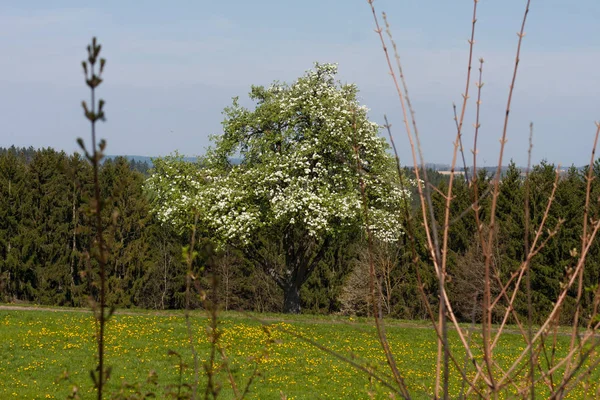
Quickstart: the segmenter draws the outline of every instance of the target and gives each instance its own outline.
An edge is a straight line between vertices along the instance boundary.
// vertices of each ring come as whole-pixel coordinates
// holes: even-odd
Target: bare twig
[[[469,42],[469,53],[465,91],[463,94],[463,102],[460,117],[458,121],[457,134],[455,139],[447,193],[444,221],[443,240],[441,253],[442,257],[441,264],[441,271],[439,274],[438,283],[440,287],[440,320],[440,324],[442,329],[444,352],[444,399],[448,399],[448,356],[449,350],[447,338],[446,323],[446,311],[442,304],[445,303],[445,286],[447,262],[449,231],[450,209],[457,154],[459,144],[462,149],[462,129],[469,93],[472,64],[472,59],[475,40],[475,28],[477,20],[477,8],[478,0],[474,0],[473,5],[473,11],[471,35]],[[490,379],[493,385],[493,377],[490,372]]]
[[[528,0],[526,6],[520,30],[518,34],[518,42],[512,79],[508,96],[503,128],[497,169],[493,183],[494,189],[492,195],[492,202],[490,212],[490,217],[488,237],[486,245],[488,250],[484,251],[485,267],[485,283],[483,313],[484,311],[483,326],[484,358],[488,366],[488,371],[493,381],[493,374],[491,368],[491,362],[492,354],[490,344],[490,332],[492,323],[490,281],[490,272],[492,260],[491,255],[492,251],[493,235],[495,230],[497,201],[499,193],[499,184],[508,128],[509,118],[513,95],[520,59],[522,41],[525,35],[525,26],[530,6],[530,0]],[[496,392],[495,384],[491,391]]]
[[[462,140],[462,133],[459,137],[459,150],[462,158],[463,164],[463,169],[465,176],[465,180],[469,185],[471,181],[469,178],[469,173],[464,152],[464,148]],[[455,103],[452,104],[453,110],[454,119],[457,131],[458,133],[462,128],[459,124],[457,112],[457,108]]]
[[[595,159],[595,155],[598,139],[600,132],[600,123],[597,123],[597,128],[587,173],[586,180],[586,193],[584,209],[582,234],[581,239],[581,252],[583,252],[588,239],[588,219],[590,203],[591,189],[591,185],[594,178],[593,169]],[[576,302],[576,309],[572,327],[573,327],[570,344],[570,349],[572,349],[575,345],[578,334],[579,326],[579,318],[581,311],[581,299],[583,291],[583,269],[581,269],[578,278],[578,284]],[[571,367],[570,362],[566,369],[565,375],[569,374]]]
[[[594,224],[594,225],[588,241],[583,253],[580,256],[573,273],[564,286],[551,312],[546,320],[539,329],[532,339],[532,343],[528,344],[522,352],[516,359],[506,373],[500,380],[499,385],[501,385],[508,379],[510,374],[512,374],[525,355],[529,353],[529,348],[537,341],[553,320],[565,299],[569,290],[574,283],[580,271],[584,266],[586,256],[593,241],[600,227],[600,220]]]
[[[524,210],[525,218],[524,241],[524,260],[528,259],[529,245],[529,235],[530,219],[529,200],[530,186],[529,175],[531,167],[531,159],[533,144],[532,140],[533,136],[533,121],[530,125],[528,160],[525,179],[525,193]],[[531,279],[530,275],[531,264],[527,262],[526,273],[526,285],[527,307],[527,338],[529,344],[532,340],[532,310],[531,287]],[[535,372],[534,365],[533,346],[530,347],[529,362],[530,395],[531,399],[535,399]]]
[[[383,322],[381,320],[380,304],[381,296],[376,296],[375,291],[375,268],[373,258],[373,240],[370,228],[368,205],[366,196],[364,180],[359,173],[359,184],[361,193],[363,213],[365,221],[365,228],[367,237],[369,262],[371,299],[373,308],[373,312],[379,340],[385,353],[386,359],[401,393],[405,399],[410,399],[409,393],[403,378],[399,371],[388,342]],[[355,140],[354,149],[357,165],[357,170],[360,170],[361,163],[358,144]],[[357,133],[356,118],[353,118],[353,131]]]
[[[194,383],[192,387],[192,399],[195,399],[197,395],[199,380],[199,374],[198,355],[194,345],[193,332],[191,324],[190,311],[192,278],[194,278],[192,269],[195,256],[196,232],[198,220],[198,213],[195,213],[190,240],[190,245],[185,254],[185,260],[188,268],[186,276],[186,302],[185,313],[186,327],[189,345],[194,359]],[[209,381],[211,378],[209,375]]]
[[[415,272],[417,279],[418,287],[418,291],[421,296],[423,304],[424,304],[431,320],[435,322],[435,317],[432,310],[423,287],[421,276],[419,269],[419,257],[416,248],[416,244],[414,236],[414,229],[409,212],[409,208],[408,199],[404,198],[405,204],[404,210],[406,225],[406,233],[409,238],[413,265],[415,266]],[[400,161],[393,136],[391,132],[391,125],[384,114],[385,125],[392,148],[396,159],[397,171],[399,175],[401,188],[404,191],[406,187],[400,165]],[[484,396],[465,374],[466,366],[461,368],[454,356],[450,353],[450,357],[457,370],[463,379],[463,383],[469,384],[471,390],[476,392],[480,397]],[[467,345],[467,350],[465,354],[465,364],[470,360],[477,365],[472,355],[468,349],[471,346]],[[433,326],[439,341],[442,340],[440,331],[434,322]],[[470,342],[470,334],[469,336],[469,344]]]
[[[404,118],[404,123],[411,150],[414,169],[422,214],[424,222],[424,226],[427,242],[427,248],[431,255],[435,272],[439,278],[441,271],[441,254],[435,217],[433,213],[433,208],[424,160],[418,137],[418,131],[415,129],[416,146],[412,133],[411,127],[408,121],[408,115],[407,108],[405,104],[405,95],[401,89],[389,56],[373,4],[373,0],[367,0],[371,8],[376,27],[376,33],[379,35],[390,73],[396,89],[401,105]],[[481,371],[481,367],[476,360],[464,335],[456,317],[453,312],[448,298],[443,287],[444,286],[440,286],[440,302],[445,303],[440,305],[445,315],[449,316],[453,323],[460,340],[466,350],[469,358],[473,363],[478,371]],[[419,168],[416,154],[418,148],[421,162],[421,170]],[[448,336],[443,334],[437,337],[440,342],[443,342],[443,338]],[[432,322],[435,328],[437,323],[433,317]],[[420,177],[420,171],[422,171],[424,180],[422,181]],[[428,220],[432,222],[430,228]],[[414,126],[417,127],[413,119]],[[438,387],[435,392],[439,392]]]

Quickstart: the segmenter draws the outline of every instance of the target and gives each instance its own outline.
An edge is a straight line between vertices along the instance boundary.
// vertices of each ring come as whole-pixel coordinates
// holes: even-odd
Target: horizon
[[[151,163],[151,159],[164,157],[172,154],[168,154],[163,156],[159,156],[132,154],[106,154],[103,159],[112,159],[121,157],[138,162],[142,161]],[[580,169],[589,167],[589,163],[579,165],[575,164],[565,165],[558,163],[553,163],[547,160],[543,159],[535,163],[532,163],[531,167],[545,163],[552,165],[561,171],[567,171],[573,167]],[[441,163],[433,161],[427,161],[425,164],[427,168],[433,169],[439,171],[447,171],[443,168],[449,169],[451,165],[447,163]],[[37,151],[47,147],[43,147],[27,146],[28,147],[10,145],[9,147],[0,146],[0,149],[8,149],[12,146],[18,149],[27,149],[32,148]],[[190,156],[180,154],[185,161],[191,161],[203,156],[202,155]],[[69,155],[76,153],[82,156],[84,155],[81,151],[77,150],[70,152],[60,149],[56,149],[48,147],[57,151],[64,151]],[[498,165],[484,165],[478,165],[478,169],[495,169]],[[463,172],[465,167],[457,161],[455,172]],[[514,161],[510,158],[507,163],[501,165],[501,169],[505,169]],[[404,168],[414,169],[413,163],[401,165]],[[515,162],[517,169],[526,169],[526,165],[521,165]],[[467,169],[472,170],[474,164],[467,164]],[[240,160],[241,158],[235,157],[231,160]],[[599,156],[596,160],[600,159]]]
[[[358,85],[361,102],[371,109],[370,118],[383,125],[383,114],[388,114],[402,162],[407,165],[410,153],[402,125],[402,117],[367,1],[343,1],[288,3],[269,1],[249,4],[238,0],[227,4],[185,2],[176,7],[166,7],[156,1],[148,1],[143,8],[112,1],[88,7],[72,0],[48,3],[37,0],[29,2],[6,1],[0,7],[0,50],[4,56],[0,69],[0,114],[3,122],[0,146],[49,147],[70,152],[77,150],[76,137],[85,136],[86,126],[79,103],[88,97],[80,64],[91,36],[97,36],[107,60],[105,83],[97,95],[106,101],[107,122],[99,125],[99,137],[108,139],[108,153],[164,156],[176,151],[191,157],[202,153],[209,144],[208,135],[220,133],[221,112],[236,95],[245,106],[251,85],[267,85],[276,80],[290,82],[312,67],[314,61],[339,63],[339,80]],[[588,165],[600,98],[594,84],[600,81],[600,70],[595,67],[600,58],[599,4],[592,0],[583,0],[575,4],[557,0],[532,4],[511,112],[505,165],[512,157],[518,165],[526,165],[530,120],[534,123],[533,163],[545,160],[556,165]],[[399,5],[391,0],[378,0],[375,5],[379,13],[386,10],[400,51],[421,134],[427,163],[449,163],[456,130],[452,114],[452,102],[460,104],[465,81],[472,10],[472,1],[452,5],[438,0],[434,6],[420,7],[415,3]],[[513,0],[500,3],[479,2],[471,91],[463,136],[466,157],[472,145],[477,58],[485,58],[479,164],[497,165],[500,135],[519,28],[525,2]]]

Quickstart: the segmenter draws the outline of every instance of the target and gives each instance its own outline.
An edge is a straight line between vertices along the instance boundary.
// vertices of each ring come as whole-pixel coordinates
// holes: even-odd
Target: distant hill
[[[159,157],[142,156],[134,155],[106,155],[105,158],[108,159],[113,159],[117,157],[123,157],[129,160],[129,161],[133,161],[137,163],[147,163],[149,167],[153,166],[152,160],[153,158],[157,158]],[[195,162],[197,159],[197,157],[184,157],[184,160],[190,162]]]
[[[7,152],[13,152],[20,155],[29,161],[33,155],[38,149],[32,146],[26,147],[18,147],[14,146],[8,147],[0,147],[0,155],[1,155]],[[159,158],[155,157],[134,155],[106,155],[104,159],[113,159],[117,157],[123,157],[137,164],[147,164],[148,168],[153,168],[152,158]],[[426,163],[426,168],[436,171],[442,172],[449,171],[451,165],[443,163]],[[488,173],[493,174],[496,172],[496,166],[481,166],[477,168],[480,170],[485,169]],[[236,165],[241,163],[242,159],[238,157],[231,159],[231,162]],[[190,162],[195,162],[198,157],[184,157],[184,160]],[[464,169],[461,163],[456,164],[455,171],[460,172]],[[570,166],[561,166],[561,170],[563,173],[569,170]],[[576,166],[577,169],[582,170],[587,170],[587,165]],[[505,173],[509,166],[503,165],[500,172]],[[517,167],[523,171],[527,168],[522,166]],[[404,166],[410,169],[412,168],[412,164]],[[472,171],[472,166],[469,166],[469,171]]]
[[[152,160],[154,158],[160,158],[158,157],[143,156],[131,155],[106,155],[105,158],[108,159],[113,159],[117,157],[123,157],[130,161],[130,162],[141,163],[141,164],[146,163],[150,169],[153,165]],[[183,157],[184,161],[193,162],[197,161],[197,157]],[[242,160],[239,158],[233,158],[229,161],[236,165],[240,164]]]

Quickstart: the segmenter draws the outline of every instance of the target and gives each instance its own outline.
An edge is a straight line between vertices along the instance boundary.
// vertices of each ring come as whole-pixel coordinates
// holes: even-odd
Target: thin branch
[[[584,267],[586,256],[595,237],[600,227],[600,221],[595,223],[589,239],[583,253],[580,257],[574,272],[567,282],[564,286],[551,312],[546,320],[542,325],[532,340],[532,343],[527,345],[525,349],[521,353],[513,363],[513,365],[508,369],[506,374],[500,379],[500,385],[508,379],[509,374],[511,374],[524,357],[529,352],[529,348],[535,343],[547,328],[558,312],[567,295],[568,291],[574,283],[581,269]]]
[[[525,179],[525,193],[524,212],[525,216],[524,243],[524,259],[528,259],[529,255],[529,239],[530,217],[529,202],[530,186],[529,175],[531,167],[531,159],[533,144],[533,121],[530,125],[528,160]],[[527,335],[528,344],[532,342],[532,313],[531,278],[530,276],[531,264],[527,262],[526,275],[527,317],[528,328]],[[533,346],[530,347],[529,362],[530,395],[532,400],[535,399],[535,374],[533,354]]]
[[[491,301],[490,284],[489,286],[490,275],[492,244],[492,239],[495,229],[497,203],[499,192],[499,184],[508,128],[509,117],[520,58],[522,43],[525,33],[525,27],[530,6],[530,0],[528,0],[526,6],[520,30],[518,34],[518,44],[516,53],[515,62],[507,103],[502,134],[500,150],[497,168],[493,183],[494,187],[492,195],[492,203],[490,211],[490,219],[487,246],[487,251],[484,251],[485,265],[485,285],[483,313],[484,311],[483,327],[484,357],[488,366],[490,377],[493,375],[490,366],[492,355],[490,345],[490,333],[492,322],[490,305]],[[496,388],[492,386],[492,391],[495,392]]]
[[[435,323],[435,319],[426,295],[423,285],[419,269],[419,257],[416,248],[416,244],[414,236],[414,229],[409,212],[409,206],[408,199],[404,197],[405,205],[404,209],[406,224],[406,230],[411,246],[412,261],[415,266],[415,272],[418,285],[418,290],[430,318],[434,322],[433,327],[439,340],[441,340],[441,333]],[[404,177],[401,170],[400,161],[391,130],[391,125],[388,120],[386,115],[384,115],[385,125],[396,161],[397,170],[400,180],[401,190],[405,191],[406,187],[404,181]],[[465,371],[466,367],[461,368],[451,352],[450,357],[457,370],[461,375],[463,382],[469,384],[471,390],[475,391],[479,396],[483,397],[483,395],[476,386],[473,385],[466,375]],[[469,344],[466,345],[465,362],[472,361],[478,369],[477,363],[469,349]],[[469,341],[470,344],[470,336]]]
[[[596,149],[600,132],[600,123],[597,123],[597,128],[588,168],[587,177],[586,195],[584,209],[582,234],[581,239],[581,252],[584,248],[588,239],[587,235],[588,225],[588,218],[590,202],[592,180],[594,179],[593,170]],[[578,284],[576,302],[576,309],[574,319],[572,324],[573,328],[571,336],[570,349],[573,349],[576,343],[576,338],[578,337],[579,323],[579,318],[581,311],[581,299],[583,291],[583,269],[581,269],[578,278]],[[565,376],[569,375],[571,367],[571,363],[568,363],[565,373]]]
[[[193,276],[192,268],[195,254],[194,250],[196,242],[196,231],[198,220],[198,213],[195,213],[190,240],[190,246],[186,253],[186,261],[188,269],[186,276],[186,291],[185,293],[186,297],[185,314],[186,328],[190,349],[192,353],[194,361],[194,383],[192,391],[192,399],[196,399],[199,381],[199,372],[198,355],[194,345],[190,314],[191,290],[191,283]],[[209,375],[209,381],[211,378]]]
[[[367,237],[370,274],[370,289],[373,308],[373,312],[379,340],[385,353],[386,359],[402,395],[406,400],[411,398],[403,378],[399,371],[388,342],[383,322],[381,319],[380,304],[381,296],[376,296],[375,291],[375,268],[373,258],[373,240],[369,220],[369,212],[365,188],[365,181],[359,173],[359,183],[361,194],[363,213],[365,221],[365,228]],[[355,139],[354,149],[358,172],[360,169],[360,160],[358,144]],[[355,133],[357,132],[356,119],[354,116],[353,121],[353,128]]]

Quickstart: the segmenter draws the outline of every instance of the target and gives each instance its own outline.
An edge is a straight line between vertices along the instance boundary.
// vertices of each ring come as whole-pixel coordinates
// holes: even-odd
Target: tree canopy
[[[337,66],[333,64],[316,64],[314,69],[308,71],[292,84],[275,82],[268,87],[253,86],[249,95],[256,105],[253,110],[241,106],[237,97],[224,112],[223,133],[213,137],[214,145],[196,165],[187,164],[179,156],[156,161],[154,174],[148,179],[148,187],[154,194],[154,209],[161,220],[185,229],[196,217],[219,247],[232,246],[243,251],[272,277],[284,291],[284,311],[299,312],[299,289],[335,242],[335,238],[364,230],[364,216],[359,182],[363,181],[368,209],[369,228],[378,239],[392,243],[402,234],[400,209],[410,192],[402,187],[385,139],[378,136],[379,126],[368,120],[366,107],[360,105],[357,99],[357,86],[336,81]]]

